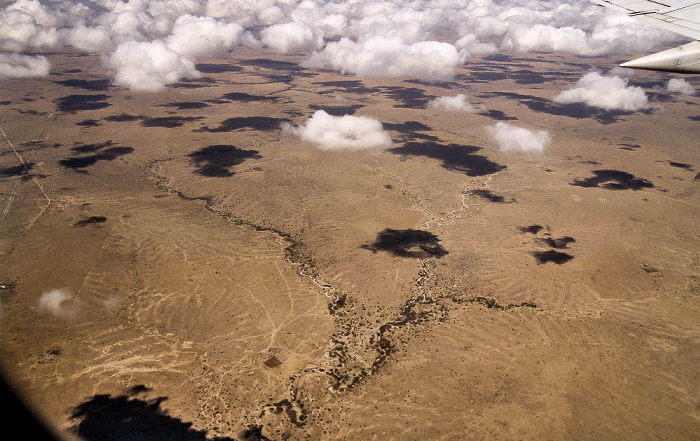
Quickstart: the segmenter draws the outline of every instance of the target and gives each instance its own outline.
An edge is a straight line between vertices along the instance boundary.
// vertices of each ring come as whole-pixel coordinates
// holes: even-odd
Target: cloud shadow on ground
[[[206,431],[199,431],[192,428],[192,424],[168,415],[160,406],[168,397],[160,397],[152,399],[139,399],[138,394],[149,390],[144,386],[135,386],[124,395],[113,396],[105,394],[93,396],[73,409],[71,415],[71,420],[78,421],[69,431],[86,441],[120,441],[128,439],[146,441],[233,441],[233,439],[220,437],[210,438]]]
[[[32,161],[28,163],[22,164],[15,166],[4,167],[0,167],[0,177],[12,177],[27,176],[29,172],[35,165]]]
[[[195,65],[195,67],[199,72],[208,74],[215,73],[240,72],[244,69],[240,66],[222,63],[221,64],[209,63],[200,63]]]
[[[511,92],[489,92],[481,95],[484,98],[499,96],[515,100],[525,105],[532,110],[537,112],[541,112],[557,116],[563,116],[578,119],[587,119],[592,118],[605,125],[615,123],[623,116],[632,114],[628,112],[601,109],[596,107],[589,106],[583,103],[559,104],[554,102],[549,99],[536,96]],[[653,109],[645,111],[640,111],[644,113],[652,113]]]
[[[543,243],[552,248],[560,249],[564,249],[568,248],[569,243],[573,243],[576,242],[574,238],[570,236],[565,236],[558,238],[546,237],[536,239],[540,242]]]
[[[211,105],[204,102],[194,101],[187,101],[185,102],[175,102],[161,105],[161,107],[171,107],[177,110],[195,110],[205,108]]]
[[[62,112],[74,113],[79,111],[96,110],[108,107],[112,105],[106,101],[111,96],[104,94],[89,95],[81,94],[74,94],[53,100],[57,105],[57,109]]]
[[[359,104],[352,104],[354,105],[340,106],[332,106],[316,105],[312,105],[309,107],[313,110],[323,110],[330,115],[335,116],[354,115],[356,111],[366,106]]]
[[[178,116],[156,117],[149,117],[142,115],[132,115],[123,113],[121,114],[108,116],[102,119],[111,122],[124,122],[141,121],[141,125],[145,127],[150,127],[173,128],[180,127],[186,123],[204,119],[204,117],[198,116]]]
[[[109,141],[101,145],[94,145],[96,153],[85,156],[76,156],[61,160],[58,162],[63,166],[82,173],[88,173],[84,169],[91,166],[100,161],[111,161],[128,154],[132,153],[134,149],[131,147],[115,147],[103,148],[113,144]],[[84,146],[80,146],[74,148],[86,147]]]
[[[411,156],[422,156],[434,159],[438,159],[442,161],[442,167],[451,170],[463,173],[469,176],[481,176],[491,174],[506,169],[507,167],[492,161],[483,155],[473,154],[482,149],[479,147],[466,145],[450,144],[442,144],[434,142],[408,142],[404,146],[387,149],[391,153],[401,155],[404,160]]]
[[[400,102],[394,105],[395,108],[425,108],[429,101],[435,98],[435,96],[426,94],[424,90],[422,89],[412,87],[390,86],[385,86],[382,93],[387,97]]]
[[[236,173],[230,169],[249,159],[260,159],[259,151],[253,150],[244,150],[232,145],[212,145],[200,149],[188,155],[197,168],[196,173],[209,177],[230,177]]]
[[[378,233],[376,241],[371,244],[362,245],[361,248],[370,250],[374,252],[383,251],[402,257],[413,258],[423,258],[434,257],[439,258],[449,253],[439,244],[440,240],[436,235],[427,231],[410,229],[400,230],[390,229],[388,228]]]
[[[92,216],[85,219],[75,222],[73,225],[77,227],[82,227],[93,224],[98,224],[103,223],[107,221],[107,218],[104,216]]]
[[[510,201],[506,201],[504,197],[499,195],[495,194],[489,190],[483,189],[478,189],[474,190],[470,190],[470,194],[480,197],[494,203],[508,203],[515,202],[515,199],[511,199]]]
[[[413,141],[417,139],[428,141],[434,141],[436,142],[440,140],[438,137],[420,132],[433,132],[432,128],[418,121],[406,121],[402,123],[383,123],[383,128],[386,130],[398,132],[402,135],[402,141],[404,142]]]
[[[110,85],[110,79],[91,80],[69,79],[71,80],[57,81],[54,83],[70,87],[94,91],[105,91],[109,89]]]
[[[538,264],[545,264],[550,262],[559,265],[563,264],[573,259],[575,257],[567,253],[552,250],[546,251],[537,251],[531,254],[537,259]]]
[[[606,170],[592,170],[594,176],[589,178],[577,178],[571,185],[590,188],[593,187],[598,187],[610,190],[639,190],[643,188],[654,188],[653,183],[645,179],[636,177],[632,174],[617,170],[604,169]]]
[[[290,120],[263,116],[251,116],[249,117],[237,117],[229,118],[221,122],[218,127],[210,128],[207,126],[194,130],[197,132],[228,132],[246,129],[265,131],[277,130],[283,122],[291,122]]]
[[[275,102],[279,101],[279,97],[260,95],[253,95],[243,92],[233,92],[229,93],[226,93],[222,95],[221,99],[229,101],[246,102]]]
[[[313,85],[318,85],[327,87],[332,89],[331,92],[342,92],[349,93],[368,94],[381,92],[381,89],[376,87],[369,87],[365,86],[364,82],[360,80],[338,80],[334,81],[314,82]]]

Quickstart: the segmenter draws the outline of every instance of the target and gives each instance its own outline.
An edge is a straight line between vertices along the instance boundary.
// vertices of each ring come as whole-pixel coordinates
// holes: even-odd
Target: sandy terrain
[[[611,68],[620,60],[553,55],[473,57],[450,83],[429,84],[395,79],[365,79],[299,68],[298,57],[240,51],[230,59],[199,63],[202,79],[181,82],[161,93],[136,93],[112,86],[97,57],[68,52],[47,54],[54,67],[49,79],[3,80],[0,110],[0,274],[2,307],[0,361],[12,383],[63,434],[89,440],[128,439],[140,434],[150,439],[503,440],[697,439],[700,428],[700,151],[698,145],[699,99],[661,90],[669,75],[640,72],[630,81],[645,88],[656,108],[629,114],[550,102],[552,97],[595,67]],[[394,140],[389,148],[352,151],[324,151],[280,129],[281,123],[302,124],[317,110],[377,118]],[[541,157],[499,151],[484,128],[500,120],[549,132],[553,141]],[[431,98],[461,93],[487,111],[469,114],[425,108]],[[698,89],[700,77],[685,77]]]

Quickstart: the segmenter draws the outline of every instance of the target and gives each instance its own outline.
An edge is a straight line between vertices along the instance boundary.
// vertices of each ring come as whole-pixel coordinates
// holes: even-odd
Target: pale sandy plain
[[[643,86],[656,108],[627,115],[578,105],[556,105],[550,99],[594,68],[611,69],[620,59],[543,54],[509,54],[469,59],[451,83],[427,84],[396,79],[366,79],[297,67],[300,57],[239,50],[229,59],[200,62],[201,79],[178,83],[161,93],[135,93],[112,85],[97,56],[68,52],[46,54],[54,66],[49,78],[1,82],[0,200],[1,364],[12,383],[63,436],[94,440],[127,439],[456,440],[691,440],[700,435],[700,130],[700,98],[662,91],[671,75],[639,72],[630,83]],[[392,147],[358,151],[323,151],[280,130],[280,123],[302,124],[318,109],[377,118],[392,137]],[[500,152],[484,128],[500,121],[549,132],[553,141],[542,156]],[[487,110],[473,115],[425,108],[429,99],[461,93]],[[40,296],[58,288],[69,294],[57,316],[39,306]],[[700,77],[683,77],[698,89]]]

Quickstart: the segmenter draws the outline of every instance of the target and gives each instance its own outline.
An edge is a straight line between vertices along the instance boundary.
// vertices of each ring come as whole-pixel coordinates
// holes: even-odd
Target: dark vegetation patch
[[[71,79],[71,80],[60,81],[56,81],[57,84],[59,84],[70,87],[77,88],[94,91],[105,91],[109,89],[110,85],[110,79],[90,80]]]
[[[73,95],[69,95],[55,100],[59,111],[73,113],[80,111],[93,110],[101,109],[112,105],[106,101],[111,96],[104,94],[87,95],[79,94],[75,94]]]
[[[209,177],[230,177],[236,173],[230,169],[248,159],[257,159],[261,158],[258,151],[240,149],[232,145],[214,145],[202,148],[188,155],[197,167],[196,173]]]
[[[700,121],[700,116],[690,116],[687,118],[693,121]]]
[[[389,152],[400,155],[405,159],[409,156],[422,156],[441,160],[444,168],[464,173],[469,176],[481,176],[491,174],[506,169],[506,165],[501,165],[490,160],[485,156],[474,154],[482,148],[474,146],[453,144],[441,144],[433,142],[408,142],[402,147],[397,147],[388,149]]]
[[[506,203],[505,198],[502,196],[495,194],[489,190],[481,189],[477,189],[472,191],[471,189],[470,194],[486,199],[494,203]],[[512,198],[510,202],[516,202]]]
[[[6,106],[4,105],[9,105],[13,102],[11,101],[0,101],[0,105]]]
[[[341,106],[332,106],[312,105],[309,107],[313,110],[323,110],[330,115],[335,116],[354,115],[356,111],[366,106],[358,104],[353,105]]]
[[[257,116],[252,116],[250,117],[237,117],[229,118],[221,122],[218,127],[212,128],[206,126],[196,130],[196,132],[227,132],[245,129],[249,129],[263,131],[269,131],[279,129],[281,124],[290,120],[271,117]]]
[[[410,229],[400,230],[396,230],[387,228],[379,233],[374,243],[368,245],[366,244],[361,247],[375,252],[380,251],[385,251],[401,257],[422,258],[434,257],[439,258],[449,253],[439,244],[440,240],[436,235],[427,231]]]
[[[59,162],[62,166],[82,172],[87,172],[81,169],[89,167],[100,161],[111,161],[125,155],[132,153],[134,149],[131,147],[109,147],[94,154],[86,156],[73,157],[61,160]]]
[[[598,187],[610,190],[639,190],[643,188],[653,188],[654,186],[651,182],[645,179],[638,178],[631,174],[623,171],[606,169],[607,170],[593,170],[594,176],[586,179],[580,178],[576,179],[571,185],[583,187]]]
[[[537,251],[532,253],[537,260],[538,264],[543,264],[551,262],[560,265],[565,263],[569,261],[575,257],[570,254],[553,250],[548,250],[546,251]]]
[[[233,439],[220,437],[210,438],[206,431],[198,431],[192,428],[192,424],[168,415],[166,411],[160,406],[168,397],[160,397],[153,399],[142,399],[137,396],[149,389],[142,387],[134,387],[124,395],[115,396],[107,395],[95,395],[88,400],[75,407],[71,414],[71,420],[76,421],[75,425],[70,429],[73,434],[86,441],[116,441],[131,440],[154,441],[171,441],[175,440],[190,441],[233,441]]]
[[[87,225],[103,223],[107,221],[107,218],[104,216],[91,216],[87,218],[74,223],[74,226],[79,227],[83,227]]]

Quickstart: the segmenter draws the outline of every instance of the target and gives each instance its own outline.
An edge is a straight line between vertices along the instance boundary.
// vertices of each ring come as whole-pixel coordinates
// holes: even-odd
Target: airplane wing
[[[696,40],[683,46],[643,57],[623,64],[620,66],[642,69],[687,73],[700,73],[700,30],[700,0],[591,0],[596,4],[620,11],[646,22]]]
[[[696,40],[700,40],[700,0],[662,0],[658,1],[648,0],[593,0],[596,4],[620,11],[649,23]]]

